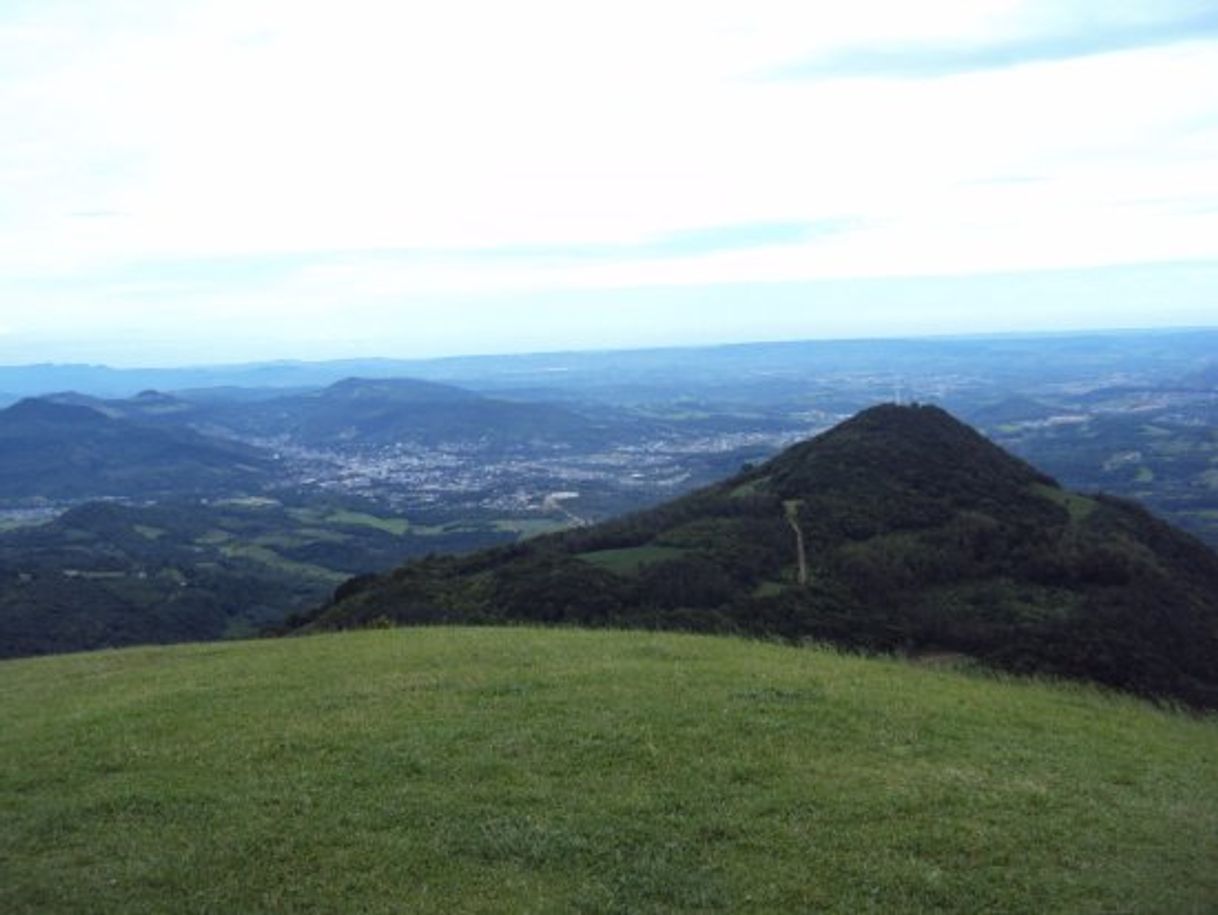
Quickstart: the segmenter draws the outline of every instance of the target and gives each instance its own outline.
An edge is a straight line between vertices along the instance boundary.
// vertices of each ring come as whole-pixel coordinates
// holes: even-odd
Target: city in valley
[[[0,515],[0,606],[48,610],[82,601],[135,615],[147,608],[191,607],[200,638],[251,632],[317,605],[349,577],[391,568],[408,557],[463,552],[623,516],[739,473],[879,402],[937,404],[1072,489],[1129,497],[1214,546],[1218,538],[1218,332],[1177,332],[755,345],[701,349],[471,358],[407,363],[307,363],[223,370],[117,370],[0,368],[0,385],[10,406],[1,410]],[[74,630],[66,644],[83,648],[96,644],[87,628]]]

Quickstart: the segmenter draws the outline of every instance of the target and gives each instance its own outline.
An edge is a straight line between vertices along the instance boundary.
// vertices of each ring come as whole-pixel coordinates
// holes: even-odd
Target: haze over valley
[[[475,549],[620,516],[710,484],[837,424],[864,407],[893,400],[940,404],[1073,489],[1131,496],[1212,545],[1218,542],[1218,394],[1213,373],[1218,331],[1191,330],[1052,336],[749,344],[729,347],[531,355],[400,362],[270,364],[245,367],[147,371],[76,367],[0,367],[4,388],[29,395],[0,412],[0,578],[7,623],[6,654],[249,633],[318,606],[348,576],[380,571],[410,556]]]

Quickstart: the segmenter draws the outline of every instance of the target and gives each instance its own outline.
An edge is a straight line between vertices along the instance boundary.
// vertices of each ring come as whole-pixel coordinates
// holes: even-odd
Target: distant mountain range
[[[217,494],[261,488],[272,478],[272,462],[263,452],[243,444],[206,436],[187,428],[159,428],[83,404],[41,399],[26,399],[0,412],[0,498],[66,500],[112,496],[141,498],[198,493]]]
[[[613,422],[604,422],[561,405],[511,401],[487,397],[459,387],[407,378],[385,379],[346,378],[316,392],[300,393],[243,404],[227,404],[224,421],[217,414],[213,422],[227,421],[234,430],[245,434],[280,435],[300,444],[321,445],[337,442],[358,442],[370,445],[447,441],[476,442],[493,446],[547,442],[568,444],[587,440],[615,427]]]
[[[50,364],[0,366],[0,393],[11,400],[71,389],[99,397],[130,397],[143,390],[178,392],[195,389],[318,389],[347,378],[414,378],[453,384],[483,392],[510,391],[550,399],[577,393],[625,403],[639,397],[678,396],[693,389],[743,401],[772,400],[776,389],[797,393],[809,375],[869,372],[903,375],[910,382],[945,372],[985,376],[998,383],[1029,374],[1056,381],[1092,376],[1107,371],[1177,373],[1190,383],[1212,383],[1213,373],[1181,367],[1211,362],[1218,343],[1218,328],[991,335],[874,340],[824,340],[607,351],[563,352],[414,359],[367,358],[308,362],[288,360],[244,364],[169,368],[114,368],[102,365]]]
[[[1136,499],[1210,543],[1218,546],[1218,390],[1214,385],[1218,328],[768,343],[608,352],[571,352],[417,360],[368,359],[144,370],[65,365],[0,366],[0,390],[13,398],[34,394],[146,424],[269,445],[294,463],[280,479],[342,485],[375,470],[362,494],[394,505],[407,476],[390,466],[395,448],[422,445],[446,458],[456,443],[465,463],[459,486],[467,496],[472,483],[485,482],[483,503],[508,502],[510,492],[543,492],[546,466],[552,481],[579,480],[586,515],[600,518],[670,497],[687,480],[703,483],[878,402],[914,399],[937,404],[972,423],[1005,447],[1075,488],[1111,492]],[[444,460],[423,459],[437,470]]]
[[[375,445],[452,440],[502,445],[525,442],[580,442],[608,434],[621,436],[624,424],[638,426],[642,421],[615,410],[580,411],[558,404],[515,401],[489,397],[456,386],[408,378],[347,378],[323,388],[292,391],[273,389],[205,389],[171,394],[149,389],[127,399],[103,399],[75,392],[54,393],[26,403],[44,402],[89,409],[113,419],[163,427],[182,427],[229,436],[269,438],[279,436],[299,444],[318,446],[339,442]]]
[[[372,619],[525,619],[727,630],[825,638],[860,647],[964,653],[1004,667],[1088,676],[1137,690],[1207,702],[1208,667],[1183,664],[1165,642],[1212,647],[1212,632],[1194,621],[1212,613],[1211,557],[1125,502],[1068,493],[1024,464],[1023,477],[938,414],[913,410],[913,426],[872,427],[872,414],[745,473],[736,471],[884,399],[929,399],[982,429],[990,439],[1077,490],[1121,493],[1218,545],[1218,390],[1213,388],[1216,330],[891,341],[839,341],[396,362],[282,363],[217,369],[140,371],[68,366],[0,367],[0,390],[42,393],[0,411],[0,610],[20,630],[0,625],[0,654],[233,634],[314,605],[344,577],[421,555],[479,548],[667,502],[654,512],[473,558],[443,559],[341,589],[345,599],[306,620],[316,625],[360,625]],[[727,476],[734,480],[673,503],[673,497]],[[829,442],[855,444],[830,460]],[[1120,628],[1140,635],[1123,643],[1111,635]],[[863,475],[845,478],[831,468],[853,467]],[[877,455],[904,455],[898,467]],[[967,472],[952,461],[968,453]]]
[[[1114,498],[1073,494],[936,407],[878,406],[720,484],[629,517],[462,557],[434,557],[346,583],[327,606],[291,622],[297,632],[371,625],[511,621],[745,632],[792,639],[817,638],[860,649],[960,653],[1001,668],[1085,678],[1132,691],[1218,708],[1218,555],[1134,505]]]
[[[351,379],[314,391],[235,400],[195,399],[148,390],[128,399],[102,399],[73,392],[26,399],[0,412],[0,499],[75,500],[100,497],[148,498],[259,492],[275,481],[273,453],[235,439],[278,441],[321,449],[335,445],[376,447],[453,442],[493,449],[577,445],[585,447],[629,435],[632,429],[658,425],[609,409],[580,412],[561,405],[492,399],[454,386],[410,379]]]

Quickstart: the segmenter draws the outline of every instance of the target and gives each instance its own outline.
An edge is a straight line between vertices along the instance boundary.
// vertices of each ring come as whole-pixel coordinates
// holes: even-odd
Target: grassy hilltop
[[[1218,903],[1218,723],[1075,685],[1045,685],[723,637],[563,630],[418,628],[271,641],[138,649],[0,663],[0,910],[7,912],[275,911],[550,912],[1213,912]]]

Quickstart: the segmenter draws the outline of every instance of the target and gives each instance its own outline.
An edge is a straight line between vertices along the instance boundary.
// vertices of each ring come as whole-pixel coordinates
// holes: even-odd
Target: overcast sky
[[[364,355],[408,356],[748,340],[1043,329],[1218,324],[1218,5],[1211,0],[667,0],[465,2],[250,0],[3,0],[0,4],[0,362],[89,361],[143,365]]]

